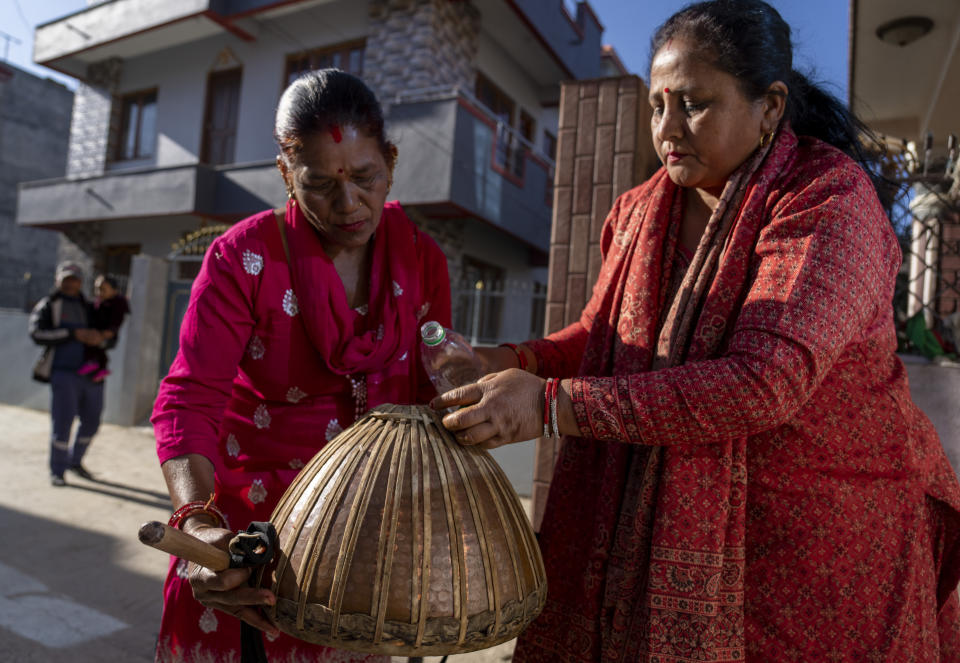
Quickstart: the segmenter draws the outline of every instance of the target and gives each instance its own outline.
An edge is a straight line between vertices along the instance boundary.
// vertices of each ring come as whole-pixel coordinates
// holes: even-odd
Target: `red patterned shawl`
[[[682,206],[680,189],[661,171],[625,200],[634,207],[614,209],[610,219],[630,219],[604,234],[605,261],[591,301],[581,322],[589,338],[571,328],[535,345],[535,353],[553,342],[569,357],[574,344],[584,347],[579,376],[613,376],[591,394],[599,405],[584,412],[586,381],[574,380],[573,401],[582,429],[588,419],[593,439],[567,438],[559,459],[541,534],[550,583],[547,609],[521,638],[515,661],[645,661],[667,663],[744,661],[750,649],[745,633],[744,585],[746,562],[747,437],[727,434],[721,441],[690,439],[680,445],[667,433],[660,447],[649,429],[638,430],[636,404],[624,397],[636,383],[630,375],[668,366],[694,363],[721,355],[752,279],[757,236],[770,219],[770,204],[785,193],[777,189],[796,162],[797,139],[787,127],[778,134],[767,155],[757,155],[733,176],[712,219],[676,298],[668,292]],[[625,438],[641,444],[600,441]],[[834,162],[846,158],[835,152]]]

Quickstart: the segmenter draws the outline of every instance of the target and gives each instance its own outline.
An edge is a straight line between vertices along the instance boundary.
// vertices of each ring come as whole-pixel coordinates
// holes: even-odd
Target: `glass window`
[[[306,71],[332,67],[339,68],[358,77],[362,77],[365,44],[361,42],[349,42],[341,44],[311,50],[288,56],[285,79],[287,86]]]
[[[526,150],[517,138],[518,134],[531,142],[535,131],[535,122],[531,116],[521,109],[515,127],[516,103],[489,79],[478,72],[475,85],[475,95],[478,101],[491,111],[499,122],[497,127],[495,159],[496,165],[519,177],[523,178]]]
[[[557,139],[554,135],[547,131],[544,131],[543,148],[544,154],[552,160],[556,160]]]
[[[121,116],[120,139],[117,144],[116,159],[120,161],[153,157],[155,148],[157,124],[156,97],[156,90],[152,90],[123,96],[120,101],[121,105]]]

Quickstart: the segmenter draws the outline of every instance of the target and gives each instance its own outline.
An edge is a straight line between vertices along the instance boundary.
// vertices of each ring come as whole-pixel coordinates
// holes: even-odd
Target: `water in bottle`
[[[438,393],[441,394],[457,387],[475,382],[482,376],[483,372],[480,360],[474,352],[472,346],[457,332],[446,329],[436,321],[428,321],[421,326],[421,335],[423,342],[421,349],[421,359],[426,372]]]

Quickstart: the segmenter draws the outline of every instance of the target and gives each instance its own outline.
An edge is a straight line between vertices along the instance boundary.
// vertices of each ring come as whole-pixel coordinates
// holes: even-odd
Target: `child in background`
[[[95,279],[95,286],[97,297],[94,303],[94,327],[102,332],[111,348],[115,346],[119,329],[129,309],[127,299],[118,291],[116,281],[112,278],[102,274]],[[102,381],[110,372],[107,368],[108,358],[104,347],[85,346],[86,353],[85,362],[77,372],[80,375],[90,375],[90,379],[96,382]]]

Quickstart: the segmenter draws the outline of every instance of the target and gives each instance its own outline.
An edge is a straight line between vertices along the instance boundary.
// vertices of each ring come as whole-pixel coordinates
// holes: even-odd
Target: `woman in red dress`
[[[485,353],[502,371],[435,399],[434,406],[468,405],[443,419],[463,443],[490,447],[558,432],[564,435],[540,535],[548,576],[547,608],[520,639],[514,661],[690,661],[924,661],[960,661],[956,586],[960,575],[960,488],[932,425],[911,401],[905,369],[897,356],[891,299],[902,255],[863,163],[858,123],[843,106],[793,71],[789,28],[773,8],[759,0],[720,0],[692,5],[669,19],[654,35],[650,79],[653,143],[664,165],[649,181],[619,197],[602,230],[603,267],[580,321],[542,340]]]
[[[426,402],[435,392],[420,367],[418,326],[424,315],[449,326],[450,292],[445,258],[435,242],[416,228],[396,202],[386,203],[397,149],[385,139],[382,112],[373,94],[360,80],[336,69],[306,73],[286,90],[277,109],[275,135],[281,151],[277,163],[290,197],[285,210],[268,210],[236,224],[208,248],[181,329],[179,354],[162,382],[153,415],[159,457],[182,530],[220,546],[252,521],[266,521],[292,479],[317,451],[370,407],[383,403]],[[218,574],[174,558],[165,586],[165,603],[157,651],[158,662],[215,663],[239,660],[241,619],[266,632],[266,653],[271,663],[381,661],[385,658],[323,648],[280,634],[258,609],[275,600],[270,590],[245,587],[250,569],[233,569]],[[215,508],[203,508],[211,493],[216,495]]]

